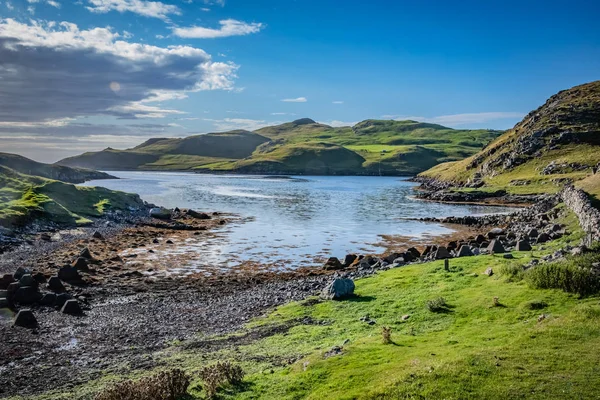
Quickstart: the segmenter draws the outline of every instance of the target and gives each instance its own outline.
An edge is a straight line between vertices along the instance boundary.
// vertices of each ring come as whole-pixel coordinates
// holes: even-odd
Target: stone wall
[[[592,239],[600,242],[600,211],[592,206],[591,202],[587,194],[583,190],[574,188],[573,186],[566,186],[562,191],[560,195],[565,205],[575,213],[579,220],[580,225],[584,231],[591,235]]]

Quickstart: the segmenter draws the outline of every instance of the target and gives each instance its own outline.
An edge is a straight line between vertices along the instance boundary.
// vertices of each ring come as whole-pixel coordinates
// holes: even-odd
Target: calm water
[[[182,173],[132,172],[110,172],[122,179],[87,182],[87,186],[102,186],[112,189],[138,193],[146,201],[169,208],[191,208],[204,211],[217,211],[240,214],[242,220],[225,226],[218,231],[217,237],[202,243],[187,242],[176,251],[197,251],[202,253],[202,263],[211,263],[227,268],[245,261],[251,261],[291,268],[301,265],[311,265],[321,258],[333,255],[341,257],[350,252],[365,253],[377,253],[385,250],[381,235],[397,235],[418,237],[423,235],[452,232],[441,225],[408,220],[404,218],[470,215],[508,211],[504,208],[480,206],[439,204],[419,201],[413,198],[415,184],[396,177],[294,177],[290,179],[255,176],[210,175]]]

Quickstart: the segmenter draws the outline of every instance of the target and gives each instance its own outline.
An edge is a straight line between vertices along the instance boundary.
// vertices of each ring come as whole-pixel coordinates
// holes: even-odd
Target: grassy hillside
[[[524,272],[519,266],[553,252],[569,243],[577,244],[583,235],[573,215],[569,214],[564,220],[571,234],[528,252],[514,252],[514,261],[495,255],[451,259],[449,272],[439,261],[393,269],[355,282],[357,297],[341,301],[326,301],[315,299],[287,304],[247,324],[244,330],[227,336],[198,338],[202,346],[174,342],[171,348],[158,355],[162,368],[175,367],[182,368],[195,377],[189,392],[189,399],[206,399],[197,371],[204,366],[225,360],[241,365],[247,374],[242,384],[221,389],[217,398],[226,399],[513,399],[521,398],[536,399],[596,398],[600,386],[597,348],[600,344],[600,297],[596,294],[583,297],[557,289],[538,289],[539,271],[550,271],[542,266]],[[124,376],[108,375],[72,392],[50,395],[44,399],[81,399]],[[600,254],[593,254],[570,258],[552,266],[558,270],[585,266],[600,259]],[[426,303],[442,296],[447,306],[432,311]],[[383,343],[382,327],[391,327],[391,343]],[[490,266],[496,273],[491,277],[482,273]],[[134,377],[151,372],[141,371]],[[337,346],[338,352],[330,353]]]
[[[422,176],[455,183],[460,186],[480,179],[490,189],[503,188],[512,193],[526,193],[557,192],[565,182],[575,182],[589,178],[600,161],[600,80],[562,91],[548,99],[546,103],[529,114],[519,123],[481,151],[465,160],[438,165],[423,173]]]
[[[70,184],[35,176],[22,174],[9,168],[0,165],[0,226],[16,226],[25,224],[33,220],[45,220],[67,225],[85,224],[90,222],[89,217],[99,217],[109,210],[126,210],[143,207],[143,203],[137,195],[123,193],[102,188],[88,187],[80,187]]]
[[[368,120],[351,127],[336,128],[304,118],[292,122],[263,128],[254,132],[236,131],[193,136],[181,139],[154,138],[132,149],[121,151],[110,149],[95,153],[89,153],[59,161],[62,165],[92,167],[110,170],[124,169],[213,171],[249,173],[262,173],[406,175],[412,175],[445,161],[459,160],[474,154],[501,133],[489,130],[455,130],[438,125],[407,121],[388,121]]]
[[[16,154],[0,153],[0,165],[14,170],[27,175],[32,175],[72,183],[81,183],[90,180],[115,178],[105,173],[86,169],[76,168],[71,168],[66,166],[46,164],[37,162]]]

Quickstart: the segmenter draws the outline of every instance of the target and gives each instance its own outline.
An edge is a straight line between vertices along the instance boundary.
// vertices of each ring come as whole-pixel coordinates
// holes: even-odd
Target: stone
[[[410,317],[410,315],[406,314],[408,315],[404,315],[401,317],[402,321],[405,321],[409,319]]]
[[[516,247],[516,251],[531,251],[532,249],[532,248],[530,244],[527,240],[521,240],[517,242]]]
[[[486,238],[482,235],[480,234],[476,236],[475,240],[478,244],[482,245],[481,244],[486,241]]]
[[[65,314],[74,315],[81,315],[83,312],[80,305],[78,301],[74,299],[70,299],[65,302],[61,309],[61,312]]]
[[[488,251],[493,254],[498,254],[505,253],[505,250],[503,246],[499,240],[495,239],[490,242],[490,243],[487,248]]]
[[[87,259],[83,257],[79,257],[72,263],[72,267],[73,267],[78,271],[82,271],[86,272],[89,271],[89,268]]]
[[[37,327],[37,321],[32,311],[28,309],[19,310],[15,317],[13,324],[15,326],[23,327],[28,328],[33,328]]]
[[[72,299],[72,296],[67,293],[61,293],[56,296],[55,302],[55,306],[59,307],[60,309],[68,300]]]
[[[63,281],[69,282],[76,281],[80,281],[81,277],[78,271],[75,267],[68,265],[61,268],[58,273],[58,277]]]
[[[47,293],[43,295],[39,302],[43,305],[50,306],[54,305],[56,301],[56,294],[52,293]]]
[[[16,292],[20,287],[20,286],[19,282],[13,282],[8,286],[6,290],[7,292],[7,297],[9,300],[13,297]]]
[[[456,255],[456,257],[463,257],[472,256],[474,255],[469,245],[462,245]]]
[[[549,241],[550,240],[550,236],[546,233],[541,233],[537,238],[537,243],[544,243]]]
[[[394,252],[390,254],[383,258],[385,261],[389,263],[393,263],[397,258],[402,257],[405,255],[403,254],[395,252]]]
[[[434,255],[434,259],[438,260],[443,259],[451,258],[451,254],[448,251],[444,246],[440,246],[435,252]]]
[[[537,229],[533,228],[527,234],[528,237],[532,237],[535,238],[539,236],[539,233]]]
[[[414,247],[410,247],[412,248],[407,249],[406,253],[411,255],[415,260],[421,257],[421,252],[420,254],[419,250]]]
[[[154,239],[153,239],[152,243],[154,244],[158,244],[159,242],[160,241],[156,238]]]
[[[166,220],[171,219],[172,215],[172,211],[164,208],[151,208],[149,212],[149,216],[153,218],[161,219]]]
[[[514,259],[514,257],[511,253],[507,253],[503,255],[503,258],[506,259]]]
[[[40,235],[40,239],[44,241],[51,241],[51,235],[50,235],[47,233],[43,233]]]
[[[30,271],[22,267],[18,267],[16,271],[13,275],[14,279],[16,280],[20,280],[22,276],[26,274],[30,274]]]
[[[323,291],[322,296],[327,299],[336,299],[334,300],[343,299],[352,296],[354,293],[355,285],[352,279],[342,278],[338,278],[331,281]]]
[[[0,296],[0,309],[3,308],[9,308],[9,302],[7,298],[3,297]]]
[[[488,239],[494,239],[504,233],[504,230],[501,228],[492,228],[487,234]]]
[[[26,286],[37,287],[39,283],[35,280],[31,274],[24,274],[19,280],[19,285],[22,287]]]
[[[79,256],[79,258],[90,259],[94,258],[93,257],[89,249],[89,248],[85,247],[81,252]]]
[[[492,267],[490,267],[485,270],[484,274],[488,276],[493,276],[494,273]]]
[[[39,272],[38,272],[33,275],[33,279],[38,283],[45,283],[46,281],[46,277],[43,273]]]
[[[186,214],[191,217],[197,219],[201,219],[203,220],[207,219],[211,219],[211,216],[205,213],[196,211],[191,209],[187,209],[189,210],[186,210]]]
[[[96,239],[103,240],[104,238],[102,234],[98,231],[95,231],[92,236],[92,237]]]
[[[422,254],[423,257],[425,257],[429,255],[433,252],[434,246],[430,245],[427,245]]]
[[[0,290],[6,290],[11,283],[15,282],[15,280],[12,274],[4,274],[0,280]]]
[[[579,256],[582,255],[588,251],[586,250],[588,250],[586,246],[576,246],[578,247],[574,247],[571,251],[571,255],[575,256]]]
[[[13,302],[26,305],[33,304],[41,299],[42,295],[38,292],[36,287],[30,286],[22,286],[15,292],[12,298]]]
[[[358,257],[354,254],[347,254],[344,259],[344,266],[347,267],[351,265],[356,261]]]
[[[337,257],[330,257],[326,262],[324,266],[325,271],[326,270],[336,270],[344,268],[344,267]]]
[[[58,276],[53,276],[49,279],[48,284],[48,288],[53,291],[56,292],[62,292],[66,289],[65,288],[62,282]]]

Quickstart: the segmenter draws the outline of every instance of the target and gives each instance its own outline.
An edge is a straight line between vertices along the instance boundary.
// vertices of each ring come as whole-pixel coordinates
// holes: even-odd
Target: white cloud
[[[107,28],[97,28],[81,30],[73,23],[35,22],[23,23],[10,19],[0,19],[0,123],[43,122],[66,118],[96,115],[111,115],[120,118],[156,118],[182,113],[176,110],[148,105],[149,103],[186,98],[186,93],[203,90],[232,90],[238,66],[232,63],[213,62],[208,54],[200,49],[187,46],[160,47],[122,40],[125,36]]]
[[[300,97],[296,98],[289,98],[283,99],[280,101],[284,102],[288,102],[301,103],[307,102],[307,98],[305,97]]]
[[[384,115],[381,117],[385,119],[406,120],[416,120],[414,121],[433,123],[448,126],[458,126],[472,124],[481,124],[502,119],[521,119],[527,114],[518,112],[483,112],[479,113],[468,113],[445,115],[432,117],[410,116],[388,115]]]
[[[280,112],[279,112],[274,112],[270,114],[273,115],[288,115],[293,116],[298,114],[294,113]]]
[[[47,0],[46,3],[53,7],[58,8],[62,7],[61,6],[60,3],[56,2],[58,1],[51,0]]]
[[[345,102],[343,101],[332,101],[333,104],[342,104]]]
[[[121,13],[130,12],[143,16],[167,20],[169,15],[181,15],[181,10],[176,6],[156,1],[134,0],[88,0],[89,6],[85,8],[95,13],[107,13],[111,11],[117,11]]]
[[[359,121],[350,122],[337,120],[332,120],[330,121],[318,121],[319,123],[327,125],[334,127],[344,127],[353,126],[359,122]]]
[[[5,3],[6,7],[10,10],[14,10],[14,7],[11,2],[7,1]]]
[[[240,129],[251,131],[253,131],[269,125],[279,124],[281,122],[268,122],[264,120],[245,119],[237,118],[226,118],[224,119],[204,119],[204,121],[212,122],[215,127],[217,131],[226,131]]]
[[[184,38],[200,38],[204,39],[211,38],[218,38],[236,36],[241,36],[259,32],[263,27],[263,23],[247,23],[232,19],[218,21],[221,26],[217,29],[194,26],[190,27],[180,28],[179,27],[173,28],[173,32],[176,36]]]

